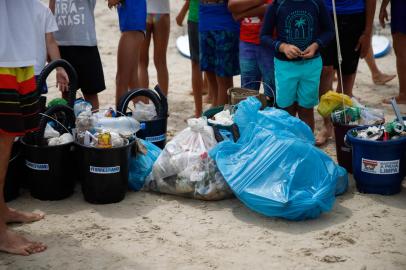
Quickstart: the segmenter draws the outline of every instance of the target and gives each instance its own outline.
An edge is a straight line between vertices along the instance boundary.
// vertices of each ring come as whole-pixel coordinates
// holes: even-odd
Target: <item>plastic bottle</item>
[[[92,110],[92,105],[88,102],[83,99],[84,98],[80,98],[76,100],[74,104],[74,113],[76,117],[81,113],[85,111],[87,111],[91,112]]]
[[[94,126],[96,130],[102,131],[106,131],[115,132],[120,134],[124,136],[130,136],[136,133],[140,128],[140,123],[134,119],[135,118],[124,116],[120,116],[122,117],[102,117],[96,118],[95,124]]]
[[[361,117],[361,109],[357,107],[348,107],[345,109],[336,111],[331,114],[332,121],[335,123],[348,124],[351,122],[353,122],[358,121]]]

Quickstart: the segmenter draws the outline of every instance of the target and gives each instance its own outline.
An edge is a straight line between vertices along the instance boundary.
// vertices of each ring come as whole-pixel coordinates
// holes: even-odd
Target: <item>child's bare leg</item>
[[[6,223],[17,222],[32,222],[43,218],[43,215],[20,212],[13,209],[9,209],[6,205],[4,199],[4,194],[3,194],[5,179],[14,138],[10,136],[0,135],[0,152],[2,153],[0,156],[0,228],[0,251],[14,254],[25,255],[25,256],[43,251],[47,248],[44,244],[30,241],[8,229]]]
[[[135,88],[139,87],[138,78],[133,78],[133,75],[138,73],[138,69],[139,55],[141,45],[144,38],[144,33],[139,31],[130,31],[124,32],[121,35],[118,48],[117,61],[116,88],[116,105],[122,96],[127,92],[129,87],[131,88]]]
[[[136,85],[138,83],[135,83],[134,79],[138,76],[139,83],[139,87],[145,88],[149,88],[149,76],[148,72],[149,60],[149,51],[152,35],[153,27],[152,23],[147,23],[145,39],[142,43],[140,50],[139,60],[138,75],[134,74],[132,78],[132,85]]]
[[[227,90],[232,87],[233,87],[233,77],[221,77],[217,76],[218,91],[217,96],[218,94],[217,100],[218,106],[227,104],[228,103],[228,99]]]
[[[299,106],[298,107],[298,114],[299,118],[303,121],[314,131],[314,113],[313,108],[309,109]]]
[[[373,82],[378,85],[382,85],[390,81],[396,77],[396,75],[392,75],[386,74],[380,71],[378,67],[374,58],[372,46],[370,46],[369,50],[365,58],[365,60],[370,70]]]
[[[84,99],[89,102],[90,102],[92,106],[92,110],[94,111],[98,111],[99,109],[99,101],[98,94],[84,94]]]
[[[167,65],[167,50],[169,38],[170,30],[170,18],[169,14],[162,14],[158,21],[154,25],[153,33],[154,49],[154,64],[157,71],[158,83],[160,87],[166,96],[168,95],[169,81],[169,75]]]
[[[211,90],[212,96],[212,103],[211,101],[212,106],[218,106],[218,86],[216,76],[213,72],[210,72],[206,71],[205,73],[206,75],[209,87],[209,94]]]
[[[353,87],[355,82],[356,74],[357,73],[352,73],[354,74],[343,74],[342,76],[343,88],[344,94],[349,95],[347,96],[353,97]],[[335,90],[339,93],[341,93],[341,81],[339,72],[337,72],[337,76],[338,80],[337,85],[337,90]]]
[[[320,81],[319,92],[320,97],[328,91],[333,89],[333,85],[334,76],[335,72],[333,66],[325,66],[326,67],[323,67]],[[320,132],[317,134],[316,139],[316,146],[320,146],[326,143],[329,137],[330,138],[333,134],[333,127],[331,121],[329,117],[324,117],[323,120],[324,124]]]
[[[285,108],[280,108],[286,111],[292,116],[296,117],[297,113],[297,106],[295,102],[294,104],[290,106]]]
[[[405,51],[406,45],[406,34],[400,33],[394,33],[393,35],[392,33],[393,39],[393,44],[396,56],[396,60],[397,70],[399,81],[399,93],[398,97],[396,97],[397,102],[401,104],[406,104],[406,49]]]
[[[191,61],[192,65],[192,85],[194,98],[195,106],[195,117],[200,117],[202,113],[202,81],[203,81],[202,77],[202,73],[200,69],[199,63],[195,62],[196,61]]]

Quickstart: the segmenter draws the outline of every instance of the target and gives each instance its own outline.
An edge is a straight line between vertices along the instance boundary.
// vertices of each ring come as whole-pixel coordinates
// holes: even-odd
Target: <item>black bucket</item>
[[[23,169],[21,159],[21,152],[22,147],[20,142],[16,141],[13,145],[6,176],[4,190],[4,198],[6,202],[12,201],[18,197],[20,193],[21,179],[22,181],[23,175],[22,173]]]
[[[352,173],[352,147],[346,144],[344,139],[346,135],[349,130],[354,128],[358,126],[354,125],[342,124],[337,123],[333,123],[334,129],[336,148],[337,160],[339,165],[343,167],[348,171],[346,172]]]
[[[73,143],[54,146],[44,146],[32,145],[26,142],[25,137],[20,140],[24,146],[24,160],[27,171],[27,177],[29,180],[29,187],[32,197],[42,200],[60,200],[68,197],[73,194],[75,181],[73,147]]]
[[[157,118],[149,121],[144,121],[140,122],[142,128],[136,133],[137,137],[143,139],[152,143],[162,149],[165,147],[166,141],[167,124],[168,112],[168,106],[167,99],[158,86],[153,89],[155,90],[145,89],[137,89],[130,91],[124,96],[121,99],[117,108],[117,110],[123,114],[127,115],[131,115],[132,113],[127,111],[129,103],[136,97],[146,97],[152,101],[156,109],[157,114]]]
[[[54,69],[61,67],[65,70],[68,75],[69,79],[69,89],[68,106],[73,108],[76,97],[77,85],[78,78],[75,70],[71,64],[65,60],[59,59],[51,62],[47,65],[45,67],[40,74],[37,83],[36,81],[37,91],[41,94],[41,89],[45,86],[47,78]],[[46,111],[46,97],[42,96],[40,100],[41,108],[42,106],[42,111]]]
[[[60,200],[70,196],[74,192],[75,178],[75,161],[73,153],[73,143],[69,143],[61,145],[48,146],[44,137],[45,128],[50,119],[54,119],[55,129],[59,131],[62,135],[73,128],[75,123],[75,117],[73,111],[70,107],[62,105],[57,105],[47,110],[43,115],[40,121],[39,130],[28,134],[21,139],[23,146],[23,155],[24,163],[26,168],[25,173],[28,180],[28,187],[33,197],[42,200]]]
[[[82,186],[82,190],[85,200],[91,203],[98,204],[118,203],[124,199],[128,186],[129,166],[131,150],[135,142],[135,140],[124,146],[106,149],[89,147],[80,144],[76,144],[76,148],[77,156],[80,160],[80,165],[79,170],[80,174],[79,178]]]

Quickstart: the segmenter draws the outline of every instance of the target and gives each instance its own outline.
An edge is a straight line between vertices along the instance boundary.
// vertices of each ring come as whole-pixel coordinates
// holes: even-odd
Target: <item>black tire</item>
[[[70,131],[75,125],[75,117],[73,109],[67,106],[63,105],[57,105],[52,107],[43,113],[46,115],[45,117],[43,114],[41,117],[39,125],[39,129],[36,133],[35,136],[36,142],[39,146],[43,142],[45,129],[47,124],[51,119],[46,116],[49,116],[51,116],[58,113],[63,113],[65,117],[63,122],[62,120],[62,124]],[[66,131],[65,129],[62,130]]]
[[[128,107],[129,104],[131,100],[137,97],[145,97],[152,101],[156,109],[156,112],[158,117],[162,117],[164,114],[160,99],[157,94],[153,91],[148,89],[135,89],[130,91],[120,99],[119,103],[117,107],[117,111],[124,115],[126,115]]]
[[[59,67],[60,67],[64,68],[69,78],[69,98],[68,103],[69,107],[73,108],[76,97],[76,93],[78,85],[78,78],[77,74],[75,70],[71,64],[65,60],[61,59],[50,62],[44,69],[43,69],[39,76],[39,78],[37,82],[37,91],[41,92],[40,91],[40,89],[42,89],[46,82],[46,80],[51,72],[55,69]]]

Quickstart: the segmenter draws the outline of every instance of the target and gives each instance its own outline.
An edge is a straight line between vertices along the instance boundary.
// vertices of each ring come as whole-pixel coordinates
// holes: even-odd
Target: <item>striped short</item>
[[[0,67],[0,134],[4,134],[12,136],[22,136],[28,132],[37,130],[39,122],[39,112],[40,108],[39,101],[40,94],[36,90],[36,85],[34,75],[34,68],[32,67],[14,68],[4,68]]]

